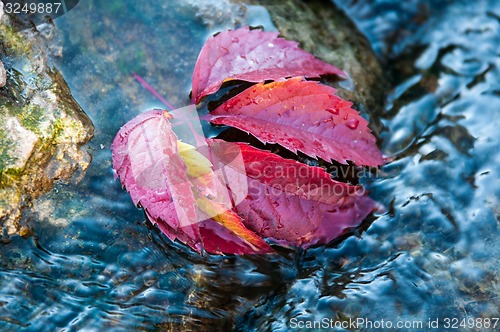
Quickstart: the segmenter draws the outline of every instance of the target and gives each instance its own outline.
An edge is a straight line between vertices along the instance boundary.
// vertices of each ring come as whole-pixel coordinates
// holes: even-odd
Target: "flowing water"
[[[393,83],[382,112],[370,116],[380,118],[385,127],[380,138],[383,151],[395,159],[382,168],[378,177],[363,179],[373,198],[387,206],[387,211],[371,218],[364,230],[330,246],[303,251],[283,251],[271,257],[230,257],[200,256],[180,244],[172,244],[158,230],[145,221],[142,211],[134,207],[128,195],[113,177],[109,144],[120,126],[143,110],[163,106],[136,82],[131,73],[138,73],[177,107],[189,102],[190,76],[199,50],[210,33],[244,24],[259,25],[273,29],[268,13],[259,6],[246,11],[222,1],[122,1],[83,1],[69,13],[57,19],[64,55],[55,61],[80,104],[94,121],[97,133],[91,144],[94,159],[86,175],[79,183],[58,184],[53,191],[38,200],[27,217],[36,235],[26,238],[15,236],[0,246],[0,330],[60,330],[119,331],[176,329],[224,329],[285,331],[292,327],[291,319],[306,321],[364,319],[376,322],[411,322],[404,330],[432,330],[426,324],[439,318],[439,330],[444,330],[446,319],[475,319],[484,325],[462,326],[457,330],[483,330],[487,318],[500,317],[500,249],[499,245],[500,187],[499,111],[500,99],[500,4],[494,1],[429,1],[337,0],[371,41]]]

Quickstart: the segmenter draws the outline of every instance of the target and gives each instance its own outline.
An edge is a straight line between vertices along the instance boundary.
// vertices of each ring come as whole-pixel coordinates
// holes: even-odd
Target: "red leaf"
[[[181,213],[183,218],[190,220],[196,219],[195,201],[186,172],[186,167],[178,153],[177,138],[172,130],[168,120],[171,116],[166,111],[154,110],[141,114],[130,121],[119,130],[112,144],[113,167],[122,184],[127,188],[133,201],[136,205],[141,204],[152,218],[153,223],[159,218],[172,227],[172,231],[166,234],[173,240],[178,238],[195,249],[201,250],[201,242],[197,223],[181,227],[176,213]]]
[[[249,190],[248,198],[235,207],[236,211],[243,219],[244,224],[259,235],[265,238],[270,238],[283,245],[299,246],[306,248],[314,245],[327,243],[345,233],[348,228],[356,226],[375,208],[375,202],[368,197],[362,186],[354,186],[332,180],[329,175],[322,168],[309,166],[289,159],[285,159],[267,151],[263,151],[243,143],[230,143],[219,140],[209,140],[209,145],[212,151],[223,161],[231,159],[235,149],[240,149],[244,160]]]
[[[260,83],[242,92],[229,100],[208,115],[209,121],[214,124],[231,126],[252,134],[264,143],[277,143],[294,152],[300,151],[313,158],[319,157],[327,161],[332,159],[345,164],[348,159],[357,164],[374,166],[383,164],[382,154],[376,145],[376,138],[372,135],[367,122],[354,110],[350,108],[352,104],[335,95],[336,89],[297,77],[281,82],[275,82],[267,84]]]
[[[244,226],[240,217],[217,201],[218,197],[209,200],[208,193],[220,193],[221,185],[217,183],[217,178],[203,160],[195,160],[202,155],[186,149],[183,159],[178,147],[178,140],[168,120],[171,116],[166,111],[154,110],[139,115],[120,129],[112,144],[113,166],[122,184],[127,188],[134,203],[143,207],[149,219],[159,227],[172,241],[176,239],[199,251],[203,249],[212,253],[233,253],[240,254],[267,253],[272,251],[268,244],[261,238]],[[202,220],[208,215],[214,217]],[[196,177],[191,176],[197,172]]]
[[[203,47],[200,53],[194,69],[192,80],[192,101],[197,104],[201,98],[217,91],[223,82],[231,80],[242,80],[252,82],[262,82],[268,80],[279,80],[284,78],[296,76],[315,77],[326,74],[335,74],[346,78],[346,74],[336,67],[318,59],[309,53],[299,48],[297,42],[278,38],[279,33],[273,32],[264,32],[260,30],[250,30],[246,27],[231,31],[225,31],[209,38]]]

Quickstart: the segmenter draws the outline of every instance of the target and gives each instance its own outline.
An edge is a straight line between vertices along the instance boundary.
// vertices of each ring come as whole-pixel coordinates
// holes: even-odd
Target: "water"
[[[500,317],[498,224],[500,219],[500,157],[498,129],[499,82],[500,6],[493,1],[407,2],[339,0],[374,45],[394,83],[382,112],[370,117],[380,117],[385,127],[381,135],[382,149],[395,160],[382,168],[378,178],[364,179],[372,197],[388,207],[387,212],[373,217],[366,225],[367,230],[330,246],[303,251],[283,251],[272,257],[201,257],[180,244],[174,244],[143,220],[145,215],[131,204],[129,196],[112,177],[109,144],[120,126],[144,109],[163,106],[134,81],[131,72],[138,73],[177,107],[188,104],[190,76],[198,51],[208,34],[244,21],[271,27],[264,10],[231,13],[227,5],[192,1],[138,3],[134,1],[82,1],[75,9],[57,20],[64,46],[62,58],[56,60],[75,96],[96,125],[96,136],[91,145],[95,157],[85,178],[79,184],[61,184],[37,202],[28,217],[36,235],[28,238],[12,237],[10,243],[0,244],[0,318],[3,330],[98,330],[227,329],[234,325],[241,330],[287,330],[291,319],[307,320],[363,318],[372,320],[424,322],[436,319]],[[377,31],[372,30],[381,20],[385,24]]]

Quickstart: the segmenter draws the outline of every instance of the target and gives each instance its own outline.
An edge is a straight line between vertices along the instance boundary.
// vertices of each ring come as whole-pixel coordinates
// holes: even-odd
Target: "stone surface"
[[[0,98],[0,224],[8,234],[19,233],[23,234],[27,232],[21,222],[22,210],[31,204],[32,200],[51,189],[55,180],[72,178],[75,172],[85,170],[90,162],[91,157],[85,145],[93,136],[93,124],[73,98],[67,85],[60,73],[50,65],[51,55],[57,55],[57,33],[53,25],[45,24],[35,31],[14,32],[12,28],[13,20],[2,12],[4,8],[0,7]]]
[[[0,60],[0,88],[2,88],[6,83],[6,73],[5,68],[2,62]]]

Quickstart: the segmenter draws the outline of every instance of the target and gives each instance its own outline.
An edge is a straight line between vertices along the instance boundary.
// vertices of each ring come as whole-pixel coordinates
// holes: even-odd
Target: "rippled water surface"
[[[135,208],[112,174],[109,146],[119,127],[142,110],[161,105],[133,80],[132,73],[137,72],[178,107],[188,103],[191,70],[205,38],[215,31],[240,24],[261,25],[273,29],[266,11],[256,6],[245,12],[222,2],[178,0],[169,2],[157,1],[82,1],[75,9],[57,20],[63,47],[63,57],[55,60],[77,99],[96,125],[96,136],[91,145],[95,157],[84,179],[77,184],[59,184],[52,192],[38,200],[28,217],[36,235],[28,238],[12,237],[10,243],[0,244],[0,323],[3,330],[141,330],[235,328],[242,330],[288,330],[290,319],[308,320],[360,318],[427,322],[429,318],[491,318],[500,316],[500,253],[499,240],[500,192],[500,116],[500,5],[494,1],[395,1],[334,1],[346,10],[374,46],[392,82],[382,113],[369,115],[381,118],[385,128],[380,138],[383,151],[395,159],[381,169],[380,176],[364,181],[372,196],[389,208],[366,223],[366,230],[339,243],[302,252],[285,251],[272,257],[202,257],[179,244],[172,244],[144,219],[143,212]]]

